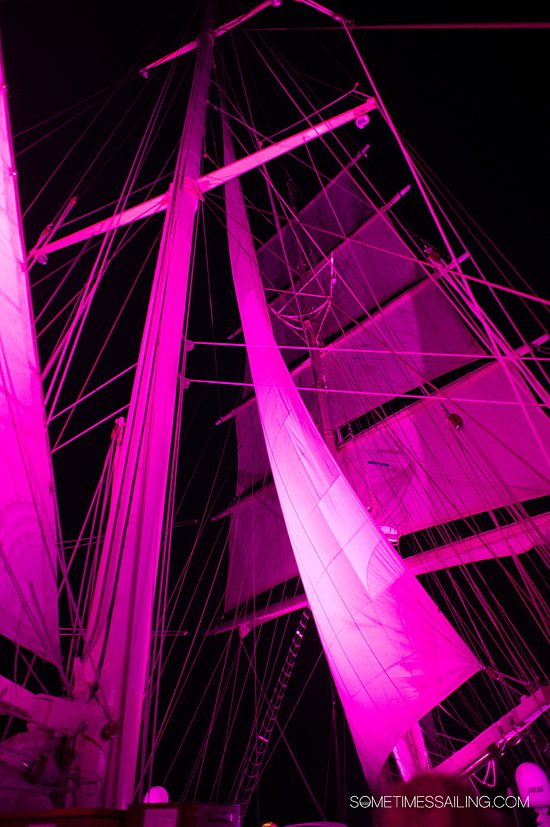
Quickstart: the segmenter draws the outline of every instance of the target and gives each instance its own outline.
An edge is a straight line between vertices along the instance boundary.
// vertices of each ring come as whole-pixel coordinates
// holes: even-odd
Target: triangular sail
[[[0,462],[0,628],[0,633],[51,661],[60,661],[59,647],[56,566],[57,535],[55,490],[45,418],[40,374],[16,183],[16,174],[9,127],[6,84],[0,59],[1,102],[0,107]]]
[[[335,279],[332,307],[323,328],[323,359],[330,423],[338,439],[338,460],[359,496],[380,525],[389,525],[402,535],[547,494],[550,487],[547,468],[522,406],[542,438],[550,439],[550,423],[515,369],[490,363],[393,415],[373,413],[381,405],[453,370],[469,365],[483,353],[437,284],[422,275],[412,253],[400,239],[387,216],[375,216],[373,207],[345,170],[300,212],[292,234],[288,225],[258,252],[268,299],[273,284],[281,291],[289,284],[283,265],[282,243],[288,245],[287,260],[296,272],[296,238],[313,237],[322,250],[332,251],[333,264],[319,268],[317,246],[309,258],[309,268],[296,283],[297,290],[316,273],[317,292],[328,294],[331,277]],[[231,507],[230,564],[225,606],[226,610],[298,574],[272,483],[255,399],[249,400],[235,414],[239,455],[236,503]],[[291,302],[287,291],[270,300],[276,342],[294,349],[283,351],[298,388],[313,387],[311,365],[302,339],[281,320],[279,310]],[[458,412],[464,424],[458,432],[449,427],[447,412]],[[315,411],[315,391],[300,392],[310,411]],[[335,216],[344,216],[340,231],[350,233],[344,241],[337,237]]]
[[[274,340],[239,183],[226,185],[226,203],[231,262],[240,313],[271,469],[294,554],[328,662],[337,687],[366,777],[373,781],[394,745],[412,725],[480,668],[478,662],[412,576],[407,573],[399,557],[387,543],[340,470],[315,425],[295,387]],[[226,135],[226,163],[233,159]]]

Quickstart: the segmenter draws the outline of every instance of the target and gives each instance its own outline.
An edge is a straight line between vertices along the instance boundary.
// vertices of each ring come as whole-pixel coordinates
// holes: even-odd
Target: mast
[[[202,35],[179,148],[171,201],[167,212],[124,438],[113,486],[113,496],[98,578],[89,617],[87,646],[81,671],[90,689],[90,698],[101,695],[108,706],[113,725],[106,734],[112,737],[108,755],[94,744],[86,743],[80,755],[82,785],[78,804],[126,808],[133,799],[144,697],[149,661],[156,579],[162,535],[178,382],[185,370],[185,350],[182,346],[194,228],[200,193],[195,183],[200,174],[213,43],[208,26],[208,12]]]

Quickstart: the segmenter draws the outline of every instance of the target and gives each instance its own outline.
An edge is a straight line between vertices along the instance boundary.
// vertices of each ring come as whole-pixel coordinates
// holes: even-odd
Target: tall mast
[[[127,424],[113,486],[113,497],[99,574],[90,612],[83,675],[90,688],[90,698],[96,695],[107,704],[114,725],[105,733],[112,736],[111,744],[100,749],[87,741],[80,755],[82,785],[78,804],[125,808],[133,800],[144,696],[150,655],[155,588],[164,519],[178,380],[185,367],[185,350],[182,345],[195,221],[200,193],[194,182],[199,178],[207,108],[213,40],[208,30],[208,14],[202,35],[180,143],[171,201],[168,207],[140,353]]]

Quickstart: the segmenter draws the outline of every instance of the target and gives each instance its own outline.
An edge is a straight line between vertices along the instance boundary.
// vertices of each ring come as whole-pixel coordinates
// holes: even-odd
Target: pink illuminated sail
[[[301,578],[366,777],[373,780],[398,740],[425,714],[480,668],[478,662],[385,540],[332,457],[294,385],[282,357],[276,349],[239,182],[226,185],[226,204],[231,262],[249,360],[270,465],[284,519]],[[233,159],[227,134],[225,148],[227,164]]]
[[[416,575],[423,574],[460,565],[469,564],[485,560],[522,554],[538,546],[550,546],[550,513],[545,513],[463,539],[421,553],[406,559],[405,563],[410,571]]]
[[[516,369],[510,367],[508,375],[498,363],[492,363],[445,387],[445,398],[428,398],[415,403],[343,443],[338,452],[339,462],[359,497],[368,507],[379,525],[390,525],[403,535],[489,510],[546,495],[550,489],[550,482],[547,465],[521,406],[521,400],[546,444],[550,439],[550,421],[534,400]],[[297,575],[288,539],[275,548],[270,539],[281,535],[284,525],[272,486],[268,484],[235,504],[232,519],[233,558],[231,562],[226,606],[230,607],[281,582],[278,578],[282,574],[288,579]],[[244,451],[242,476],[248,484],[266,477],[268,464],[265,449],[261,445],[256,404],[249,406],[238,414],[237,427],[242,442],[254,436],[258,448],[252,465],[248,448]],[[445,410],[458,413],[464,423],[458,432],[448,426]],[[253,525],[262,525],[262,535],[244,528],[244,510],[254,515]]]
[[[57,539],[55,490],[44,411],[41,382],[16,184],[15,170],[8,116],[7,95],[2,65],[0,61],[0,326],[0,606],[0,633],[51,661],[59,661],[58,619],[56,573],[56,553]]]

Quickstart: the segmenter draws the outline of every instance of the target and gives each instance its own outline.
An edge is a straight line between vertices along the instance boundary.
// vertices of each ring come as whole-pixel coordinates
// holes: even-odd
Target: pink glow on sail
[[[43,402],[41,382],[33,319],[10,132],[5,80],[0,60],[0,274],[0,606],[0,633],[52,661],[59,661],[58,619],[56,575],[56,501]]]
[[[302,581],[366,777],[373,781],[398,740],[425,714],[480,668],[477,661],[386,541],[333,459],[296,389],[275,345],[239,182],[226,185],[226,204],[230,251],[236,291],[265,440],[278,497]],[[232,160],[232,151],[226,134],[226,164]]]
[[[403,534],[520,501],[546,495],[550,484],[548,468],[522,409],[517,403],[518,396],[529,408],[530,416],[543,441],[550,442],[550,422],[543,411],[533,405],[533,398],[516,370],[510,366],[508,371],[517,384],[515,391],[501,366],[495,363],[487,366],[449,386],[446,390],[448,398],[447,408],[461,417],[463,425],[459,430],[450,429],[441,400],[432,399],[419,402],[364,432],[343,446],[341,452],[342,464],[359,497],[372,504],[374,515],[380,523],[394,526]],[[453,402],[453,397],[481,400],[477,402]]]
[[[521,501],[546,495],[549,489],[548,468],[523,413],[506,375],[498,364],[490,364],[448,386],[446,390],[448,409],[460,413],[464,425],[458,432],[449,427],[441,400],[428,399],[416,403],[356,436],[339,448],[339,462],[361,500],[369,505],[378,524],[391,526],[405,534]],[[272,547],[270,538],[279,537],[285,529],[272,485],[267,490],[254,493],[235,506],[231,526],[233,551],[226,608],[277,584],[280,572],[288,579],[298,575],[289,542]],[[240,443],[245,442],[245,433],[258,448],[253,464],[248,465],[251,450],[247,448],[242,476],[244,489],[265,476],[268,462],[264,447],[260,443],[260,423],[255,403],[237,414],[237,431]],[[543,440],[550,442],[550,422],[543,411],[532,405],[533,399],[517,371],[509,369],[517,384],[517,393],[529,407],[530,414]],[[512,540],[496,537],[489,543],[483,543],[476,553],[491,556],[505,556],[516,546]],[[531,522],[518,535],[525,549],[540,544]],[[239,513],[244,509],[254,516],[251,531],[246,531]],[[454,398],[480,398],[480,402],[463,403],[453,402]],[[262,537],[253,527],[262,525]]]
[[[416,555],[405,560],[408,570],[417,575],[423,574],[462,565],[498,558],[522,554],[538,546],[550,546],[550,513],[543,514],[521,520],[515,523],[459,540]]]

